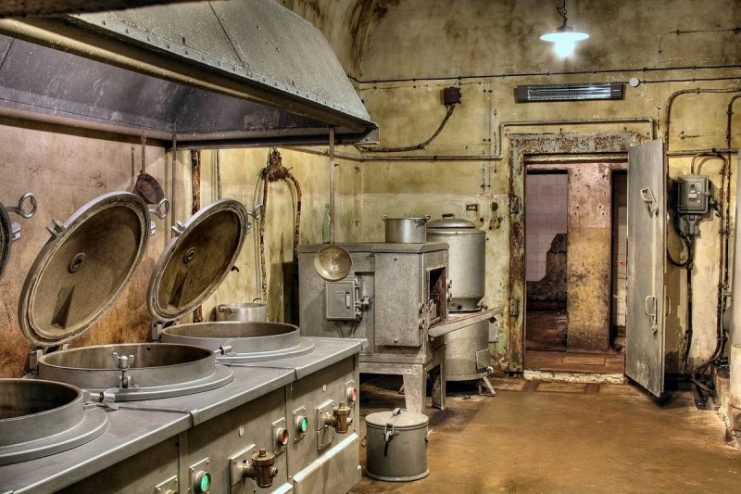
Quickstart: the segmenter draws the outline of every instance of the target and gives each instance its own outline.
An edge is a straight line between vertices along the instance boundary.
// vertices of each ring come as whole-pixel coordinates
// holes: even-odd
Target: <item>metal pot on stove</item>
[[[418,217],[410,217],[407,215],[401,218],[391,218],[385,215],[382,218],[385,224],[385,243],[427,243],[427,226],[430,216]]]
[[[211,321],[217,321],[260,322],[267,322],[267,308],[266,304],[257,302],[233,304],[221,304],[214,308],[211,315]]]

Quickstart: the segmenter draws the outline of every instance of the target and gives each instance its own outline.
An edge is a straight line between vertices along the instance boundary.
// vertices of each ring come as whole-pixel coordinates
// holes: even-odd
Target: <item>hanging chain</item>
[[[563,2],[561,6],[557,8],[558,13],[562,16],[563,20],[562,28],[563,27],[565,27],[567,23],[567,17],[566,0],[563,0]]]

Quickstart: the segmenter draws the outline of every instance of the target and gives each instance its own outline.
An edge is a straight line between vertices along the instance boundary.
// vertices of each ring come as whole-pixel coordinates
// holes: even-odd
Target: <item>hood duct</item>
[[[190,148],[285,144],[323,144],[328,142],[329,127],[335,127],[336,143],[353,143],[374,138],[377,129],[324,36],[308,22],[271,0],[234,0],[156,6],[130,10],[70,16],[0,20],[0,116],[30,120],[133,136],[144,136],[165,141],[176,139],[179,147]]]

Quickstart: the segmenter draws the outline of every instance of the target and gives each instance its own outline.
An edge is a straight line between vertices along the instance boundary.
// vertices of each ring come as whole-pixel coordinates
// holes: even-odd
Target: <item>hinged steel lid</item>
[[[150,281],[147,299],[150,312],[162,322],[174,321],[192,311],[216,290],[235,264],[240,252],[249,226],[247,209],[239,202],[232,199],[222,199],[203,208],[184,224],[178,223],[173,229],[175,235],[160,258]]]
[[[452,214],[443,214],[441,219],[437,219],[433,220],[428,223],[428,228],[475,228],[475,225],[470,221],[461,218],[457,218]]]
[[[128,192],[112,192],[94,199],[75,212],[64,224],[55,220],[49,230],[52,237],[41,250],[27,276],[22,290],[19,308],[19,320],[22,333],[37,347],[57,346],[81,334],[100,318],[127,284],[142,258],[150,233],[149,210],[140,198]]]
[[[406,409],[396,409],[392,411],[377,412],[370,414],[366,417],[366,423],[368,427],[385,429],[387,425],[393,426],[395,430],[413,429],[417,429],[428,426],[429,419],[426,415],[419,413],[407,411]]]
[[[0,276],[1,278],[8,261],[10,250],[10,246],[13,237],[12,224],[4,206],[0,202]]]

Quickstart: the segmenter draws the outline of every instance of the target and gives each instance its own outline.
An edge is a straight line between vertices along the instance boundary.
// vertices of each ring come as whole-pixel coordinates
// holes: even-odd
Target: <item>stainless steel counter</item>
[[[233,367],[235,380],[220,388],[196,394],[164,399],[121,403],[119,410],[107,410],[109,421],[108,430],[99,437],[82,446],[69,451],[33,460],[0,467],[0,475],[4,480],[3,493],[50,493],[62,490],[149,449],[170,441],[174,460],[153,457],[154,463],[174,461],[176,473],[183,466],[177,467],[179,442],[178,436],[187,431],[195,430],[198,425],[231,412],[241,406],[264,399],[271,393],[282,388],[289,394],[294,383],[307,376],[329,382],[330,375],[322,377],[322,369],[327,373],[338,363],[358,354],[362,340],[343,340],[332,338],[316,338],[314,351],[306,355]],[[339,386],[344,385],[349,376],[357,375],[357,360],[339,378],[334,395],[343,393]],[[180,492],[186,492],[187,488],[181,474]],[[130,476],[136,481],[137,472],[133,471]]]

